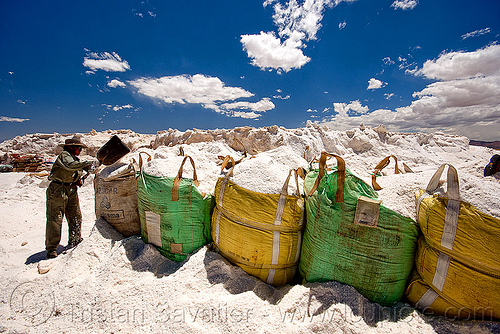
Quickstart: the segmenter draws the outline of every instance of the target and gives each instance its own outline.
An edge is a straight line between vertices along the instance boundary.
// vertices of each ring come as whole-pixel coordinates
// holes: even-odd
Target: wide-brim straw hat
[[[75,136],[72,138],[66,139],[64,144],[60,144],[59,146],[77,146],[83,148],[87,148],[87,146],[81,142],[81,141],[80,137],[76,136]]]

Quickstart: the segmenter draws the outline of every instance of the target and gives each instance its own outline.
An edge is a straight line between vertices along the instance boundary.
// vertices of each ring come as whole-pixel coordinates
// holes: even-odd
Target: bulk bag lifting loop
[[[398,167],[398,162],[397,158],[393,155],[390,155],[379,162],[376,166],[373,173],[372,174],[372,187],[377,191],[382,189],[378,183],[376,181],[376,177],[379,172],[387,166],[389,165],[391,156],[394,159],[395,163],[395,174],[399,174],[401,172],[400,171]]]
[[[337,182],[337,190],[335,198],[335,203],[342,203],[344,198],[345,169],[345,163],[344,159],[337,155],[328,153],[326,152],[322,152],[320,157],[319,164],[319,172],[315,182],[313,186],[307,196],[311,196],[317,188],[325,173],[326,169],[326,163],[328,158],[332,157],[336,157],[338,167],[337,168],[338,173]]]
[[[179,199],[179,187],[182,177],[183,172],[183,168],[185,161],[189,158],[193,168],[193,179],[192,177],[193,182],[196,187],[199,187],[199,182],[197,178],[196,170],[194,161],[193,160],[190,156],[185,156],[181,164],[177,175],[174,180],[173,184],[172,193],[172,201],[178,201]]]
[[[460,206],[459,183],[457,170],[451,164],[442,164],[438,169],[430,180],[425,192],[418,197],[416,201],[416,205],[417,217],[419,217],[420,207],[422,200],[431,196],[438,189],[440,179],[445,167],[448,166],[447,181],[447,191],[448,199],[444,223],[444,228],[441,240],[441,246],[451,250],[453,249],[453,244],[457,230]]]

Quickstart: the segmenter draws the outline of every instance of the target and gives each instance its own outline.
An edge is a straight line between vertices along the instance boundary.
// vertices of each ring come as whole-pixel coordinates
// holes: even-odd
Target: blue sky
[[[343,130],[363,124],[373,126],[385,124],[389,131],[440,131],[456,133],[480,140],[500,140],[500,36],[500,2],[496,0],[387,0],[228,1],[100,0],[86,1],[49,1],[1,0],[0,5],[0,141],[28,133],[66,133],[124,129],[147,133],[173,128],[181,130],[280,125],[289,128],[304,127],[308,120]]]

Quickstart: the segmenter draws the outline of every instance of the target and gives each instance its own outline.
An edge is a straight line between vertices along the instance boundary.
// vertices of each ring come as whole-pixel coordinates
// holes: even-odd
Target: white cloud
[[[472,52],[455,52],[443,53],[438,59],[425,61],[423,67],[414,74],[437,80],[420,91],[413,94],[415,99],[410,105],[394,110],[376,110],[368,114],[357,116],[350,116],[345,110],[348,105],[335,103],[337,114],[333,118],[325,119],[327,125],[337,128],[348,128],[362,123],[373,126],[384,124],[394,131],[442,131],[462,134],[473,139],[492,140],[498,140],[498,130],[500,126],[500,67],[500,45],[495,44]]]
[[[346,103],[334,103],[334,111],[338,113],[341,117],[348,117],[349,115],[356,114],[366,114],[369,110],[368,106],[363,106],[359,100],[355,100],[357,101],[350,101],[352,102],[348,104]]]
[[[395,0],[391,5],[395,10],[399,9],[404,10],[410,10],[416,7],[418,3],[418,1],[416,0]]]
[[[134,109],[134,107],[132,105],[128,104],[122,106],[116,105],[115,106],[111,105],[103,104],[106,108],[110,110],[117,111],[124,109]]]
[[[121,59],[121,57],[117,53],[113,52],[114,53],[105,52],[101,53],[91,52],[90,51],[84,59],[83,65],[89,68],[93,71],[99,70],[103,70],[107,72],[124,72],[131,69],[127,61]]]
[[[396,94],[393,93],[385,93],[384,95],[385,99],[389,100],[391,98]]]
[[[267,7],[268,5],[272,5],[271,4],[276,2],[278,0],[265,0],[263,3],[263,7]]]
[[[340,22],[339,25],[339,30],[341,30],[345,28],[347,24],[346,21],[342,21],[344,22]]]
[[[282,43],[280,39],[278,39],[273,32],[266,33],[262,32],[258,35],[241,35],[241,42],[246,53],[252,59],[251,63],[263,70],[268,69],[274,69],[287,72],[291,70],[291,69],[300,68],[308,62],[310,61],[310,58],[304,55],[301,49],[297,47],[297,45],[288,40]]]
[[[127,105],[119,106],[118,105],[114,107],[113,108],[114,111],[118,111],[124,109],[133,109],[134,107],[132,105],[128,104]]]
[[[480,76],[485,76],[498,75],[500,68],[500,45],[495,44],[472,52],[451,52],[443,54],[436,60],[427,60],[422,67],[416,74],[424,76],[430,79],[447,80],[465,79]]]
[[[385,84],[381,81],[377,79],[373,78],[372,78],[368,81],[368,85],[367,90],[371,89],[372,90],[379,89],[383,87],[384,85]]]
[[[463,40],[474,37],[480,36],[491,32],[490,27],[488,27],[480,30],[476,30],[465,34],[461,36]]]
[[[221,104],[220,106],[221,108],[226,110],[241,109],[246,109],[258,112],[265,112],[269,110],[274,109],[275,105],[273,104],[269,98],[263,98],[263,99],[259,101],[254,103],[245,101],[234,102]]]
[[[26,101],[20,100],[21,99],[17,100],[17,103],[22,104],[26,104]]]
[[[241,98],[248,98],[253,96],[254,94],[239,87],[227,87],[218,77],[211,77],[200,74],[190,76],[185,75],[177,76],[167,76],[156,79],[146,78],[141,78],[127,83],[138,89],[138,93],[157,99],[169,104],[179,103],[182,104],[188,103],[195,104],[199,104],[205,108],[210,109],[222,114],[233,117],[255,118],[259,116],[257,113],[274,109],[275,105],[271,102],[269,98],[264,98],[257,102],[235,101]],[[250,112],[242,111],[246,109]]]
[[[4,116],[0,116],[0,122],[23,122],[31,120],[29,119],[15,118]]]
[[[235,111],[232,115],[231,117],[237,117],[249,119],[256,119],[261,116],[261,115],[254,112],[247,112]]]
[[[284,5],[276,1],[266,0],[263,2],[264,7],[273,4],[274,13],[273,17],[274,23],[278,30],[278,37],[272,32],[262,32],[258,35],[241,35],[241,41],[244,50],[247,52],[248,57],[252,59],[252,64],[262,69],[268,69],[287,72],[293,69],[300,68],[305,64],[310,61],[310,58],[304,55],[301,49],[306,47],[305,42],[316,39],[316,35],[321,26],[324,11],[326,7],[333,7],[342,2],[352,2],[356,0],[306,0],[299,4],[297,0],[290,0]]]
[[[116,79],[114,79],[107,83],[108,86],[112,88],[121,87],[123,88],[126,87],[126,84]]]
[[[396,63],[392,60],[391,59],[390,57],[386,57],[382,59],[383,63],[386,65],[392,65]]]

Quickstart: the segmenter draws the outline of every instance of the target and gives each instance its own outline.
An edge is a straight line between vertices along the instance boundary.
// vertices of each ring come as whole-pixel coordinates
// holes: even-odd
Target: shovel
[[[120,160],[124,156],[130,152],[130,149],[120,140],[118,136],[114,135],[112,138],[97,151],[97,158],[100,164],[107,165],[111,165]],[[87,172],[82,178],[82,184],[87,177],[91,172]]]
[[[98,150],[97,154],[97,158],[101,164],[107,165],[111,165],[119,160],[124,156],[130,152],[130,149],[125,145],[123,143],[118,137],[119,136],[114,135],[109,141]]]

